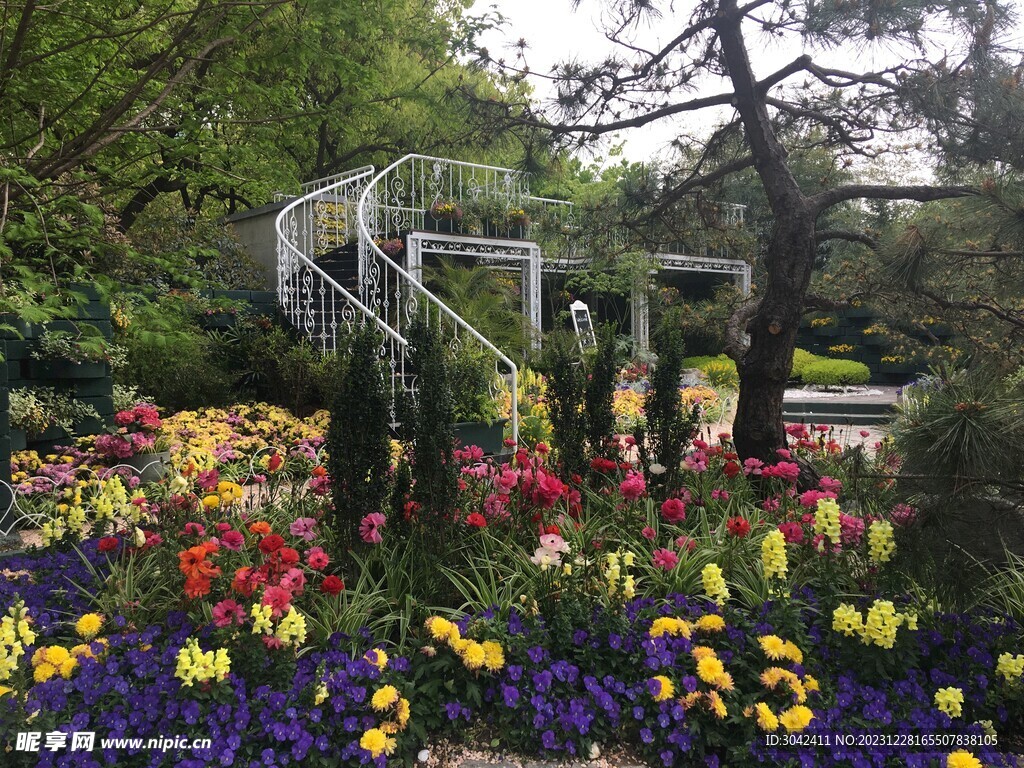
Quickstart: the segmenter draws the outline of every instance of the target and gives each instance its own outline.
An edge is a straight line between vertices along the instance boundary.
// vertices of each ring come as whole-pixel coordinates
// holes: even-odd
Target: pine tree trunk
[[[815,253],[815,232],[813,216],[805,212],[795,212],[777,219],[766,257],[767,277],[760,307],[747,326],[751,344],[739,367],[740,388],[733,435],[737,451],[742,459],[753,457],[770,463],[778,460],[777,449],[786,447],[786,436],[782,419],[783,397],[791,368],[797,333],[802,315],[804,297],[809,284]]]

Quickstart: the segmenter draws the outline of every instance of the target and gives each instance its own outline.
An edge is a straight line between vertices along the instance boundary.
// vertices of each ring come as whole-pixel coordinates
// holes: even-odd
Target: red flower
[[[686,517],[686,509],[685,504],[681,499],[675,498],[671,498],[664,501],[661,506],[661,512],[664,519],[668,522],[676,523],[685,521]]]
[[[282,547],[279,551],[279,555],[282,563],[286,565],[292,565],[298,562],[300,558],[299,554],[295,549],[288,547]]]
[[[116,537],[104,537],[99,540],[98,545],[98,552],[109,552],[116,551],[120,544],[120,540]]]
[[[596,457],[591,460],[590,465],[592,470],[599,473],[603,473],[614,472],[617,468],[618,464],[615,461],[601,457]]]
[[[282,536],[276,534],[272,534],[265,537],[258,545],[261,552],[265,554],[270,554],[279,550],[284,546],[285,542]]]
[[[273,472],[277,471],[283,465],[283,460],[279,453],[274,453],[269,459],[267,467],[269,471]]]
[[[741,469],[740,465],[733,461],[728,461],[723,466],[723,472],[726,477],[731,478],[735,477],[740,473]]]
[[[545,526],[544,531],[545,534],[550,534],[561,535],[559,526],[553,524],[551,525]]]
[[[487,524],[485,519],[481,513],[472,513],[467,517],[466,522],[469,526],[480,528],[484,528]]]
[[[728,519],[726,526],[729,533],[735,537],[742,538],[749,534],[751,527],[749,521],[740,516],[735,516]]]
[[[334,596],[340,593],[345,587],[343,581],[335,575],[328,575],[323,581],[320,588],[323,593]]]
[[[327,471],[325,467],[320,465],[313,469],[311,473],[313,477],[323,477],[327,475]]]
[[[786,522],[778,525],[779,531],[783,533],[786,542],[792,544],[799,544],[803,543],[804,537],[804,532],[802,527],[799,523],[793,522]]]

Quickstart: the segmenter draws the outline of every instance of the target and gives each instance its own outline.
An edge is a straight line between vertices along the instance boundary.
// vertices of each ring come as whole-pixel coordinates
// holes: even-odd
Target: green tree
[[[819,145],[852,158],[886,150],[872,145],[879,135],[897,137],[953,113],[961,125],[978,124],[991,89],[984,86],[1013,68],[1012,56],[1003,57],[993,41],[1012,19],[1007,7],[994,2],[981,6],[941,0],[879,4],[833,3],[802,5],[786,0],[697,0],[687,13],[676,7],[662,16],[661,3],[615,3],[607,36],[622,47],[595,64],[571,61],[555,69],[556,110],[544,115],[525,102],[517,109],[503,108],[497,117],[511,123],[547,129],[555,137],[577,142],[679,116],[697,118],[726,111],[726,121],[711,137],[704,135],[694,161],[675,170],[658,189],[664,207],[689,198],[698,209],[702,195],[714,194],[723,180],[748,168],[755,172],[772,215],[763,249],[764,274],[756,298],[737,311],[729,325],[729,350],[737,360],[741,385],[733,435],[740,455],[772,461],[786,441],[782,415],[782,402],[801,318],[807,306],[808,291],[822,241],[840,236],[819,226],[832,209],[859,200],[911,200],[922,202],[973,195],[978,189],[966,183],[924,184],[831,183],[821,190],[802,189],[783,137],[794,128],[805,136],[821,136]],[[749,33],[757,28],[803,48],[801,53],[772,71],[754,67]],[[892,66],[835,68],[814,60],[819,51],[840,45],[861,46],[893,57]],[[631,32],[657,14],[665,34],[662,45],[651,48],[636,46]],[[934,45],[933,32],[941,23],[957,46]],[[946,98],[925,103],[919,93],[939,83]],[[504,71],[514,79],[525,75],[525,66],[519,62]],[[493,116],[498,112],[483,100],[480,105]],[[730,133],[742,138],[733,144],[723,139]],[[681,132],[678,143],[685,144],[692,138]]]

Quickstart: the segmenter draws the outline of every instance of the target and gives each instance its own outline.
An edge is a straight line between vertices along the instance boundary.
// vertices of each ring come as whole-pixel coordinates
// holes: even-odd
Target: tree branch
[[[841,202],[858,199],[912,200],[920,202],[927,202],[945,199],[965,197],[980,194],[976,188],[967,186],[938,186],[922,185],[898,186],[863,184],[851,184],[824,191],[810,198],[810,203],[816,215]]]

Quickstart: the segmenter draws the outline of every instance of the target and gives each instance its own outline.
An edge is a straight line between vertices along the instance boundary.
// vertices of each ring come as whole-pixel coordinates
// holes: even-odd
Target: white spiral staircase
[[[473,201],[483,196],[503,202],[507,209],[522,208],[529,196],[525,175],[512,170],[410,154],[379,172],[368,166],[304,185],[303,194],[287,205],[276,219],[279,303],[290,322],[325,352],[340,349],[355,326],[371,322],[382,334],[381,356],[391,370],[392,403],[399,386],[416,393],[416,381],[409,362],[408,326],[419,315],[453,348],[472,343],[494,360],[496,372],[505,378],[512,393],[516,393],[518,370],[512,360],[442,302],[378,245],[426,227],[430,209],[436,201]],[[512,439],[518,441],[517,397],[511,397]]]

